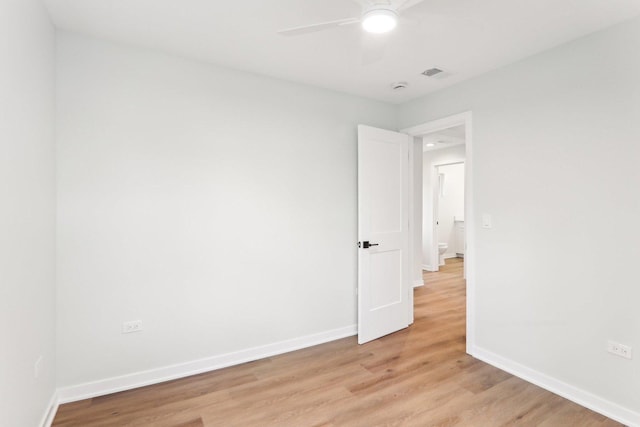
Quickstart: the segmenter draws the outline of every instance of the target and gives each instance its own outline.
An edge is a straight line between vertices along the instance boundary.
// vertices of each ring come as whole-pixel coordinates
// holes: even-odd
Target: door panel
[[[377,310],[398,303],[402,300],[402,282],[399,280],[402,276],[402,259],[400,251],[386,251],[379,253],[371,254],[371,286],[369,306],[373,310]]]
[[[409,280],[408,249],[408,151],[409,139],[408,135],[361,125],[358,129],[358,192],[359,240],[361,244],[359,251],[358,316],[358,342],[364,343],[409,326],[410,315]],[[368,248],[363,247],[364,241],[374,245]]]
[[[403,160],[402,155],[402,147],[388,142],[373,140],[369,140],[367,149],[363,150],[364,160],[372,172],[369,174],[366,189],[370,191],[368,196],[371,209],[370,213],[371,219],[371,230],[377,232],[397,232],[401,230],[402,214],[401,210],[402,184],[402,164]]]

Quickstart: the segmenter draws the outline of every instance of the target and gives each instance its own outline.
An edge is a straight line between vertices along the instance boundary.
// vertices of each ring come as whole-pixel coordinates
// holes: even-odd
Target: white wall
[[[41,422],[53,394],[55,378],[55,281],[55,243],[54,100],[54,51],[55,35],[46,13],[38,0],[10,0],[0,2],[0,124],[0,390],[0,424],[8,426],[36,426]],[[42,356],[42,369],[38,379],[34,379],[34,363]]]
[[[356,125],[360,123],[391,129],[397,128],[394,106],[137,49],[62,33],[58,45],[58,224],[59,250],[58,287],[59,386],[67,386],[227,353],[354,325],[356,321],[355,291],[357,275]],[[144,332],[124,335],[120,331],[123,320],[143,320]]]
[[[448,249],[444,256],[447,258],[456,256],[456,235],[454,217],[464,218],[464,164],[454,164],[452,165],[442,166],[438,167],[438,174],[444,174],[444,196],[439,192],[437,233],[439,242],[443,242],[448,244]]]
[[[640,143],[640,17],[633,20],[400,107],[399,123],[403,128],[468,110],[473,111],[473,179],[477,234],[474,252],[476,278],[476,351],[480,350],[527,370],[539,373],[597,397],[600,403],[608,401],[635,412],[634,423],[640,423],[640,356],[628,361],[605,352],[606,340],[613,339],[640,350],[640,289],[635,261],[640,255],[640,191]],[[483,212],[493,215],[493,229],[482,229],[479,221]]]
[[[424,152],[422,156],[423,165],[422,184],[423,193],[422,196],[423,209],[422,226],[422,267],[426,270],[434,270],[438,264],[438,254],[432,254],[433,234],[433,200],[434,200],[432,179],[433,169],[435,165],[461,162],[465,162],[465,145],[457,145],[453,147]]]

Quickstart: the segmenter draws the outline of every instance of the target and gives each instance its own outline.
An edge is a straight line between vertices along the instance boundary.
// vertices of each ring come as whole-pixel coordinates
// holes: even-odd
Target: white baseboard
[[[640,427],[640,413],[631,410],[586,391],[503,357],[484,349],[474,346],[472,356],[489,364],[514,375],[538,386],[621,423],[631,427]]]
[[[446,259],[457,258],[457,254],[455,253],[448,253],[444,255],[444,259]]]
[[[41,427],[51,427],[52,424],[58,409],[59,403],[57,392],[54,392],[47,407],[40,424]]]
[[[424,286],[424,280],[422,279],[416,279],[413,284],[413,288],[415,288],[419,287]]]
[[[58,402],[61,404],[113,393],[159,383],[219,369],[285,353],[351,336],[357,335],[357,325],[349,326],[315,334],[283,341],[239,351],[150,370],[109,378],[87,383],[64,387],[58,389]]]
[[[422,265],[422,269],[425,271],[433,272],[438,270],[431,265]]]

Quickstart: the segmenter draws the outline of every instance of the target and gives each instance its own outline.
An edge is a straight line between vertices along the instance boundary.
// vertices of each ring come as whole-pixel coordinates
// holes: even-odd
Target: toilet
[[[446,252],[448,248],[448,244],[446,243],[438,243],[439,261],[439,266],[444,266],[445,264],[444,255]]]

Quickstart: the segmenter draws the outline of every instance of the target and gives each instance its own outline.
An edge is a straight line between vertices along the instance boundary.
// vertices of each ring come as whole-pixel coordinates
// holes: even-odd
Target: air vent
[[[432,69],[425,70],[422,74],[428,77],[433,77],[443,72],[444,71],[438,68],[430,68]]]

